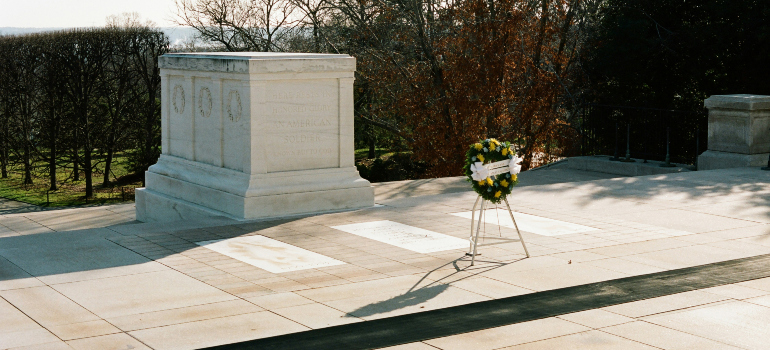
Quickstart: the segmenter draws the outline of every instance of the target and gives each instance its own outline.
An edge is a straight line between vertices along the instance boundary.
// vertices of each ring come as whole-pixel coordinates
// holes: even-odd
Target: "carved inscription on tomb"
[[[306,128],[325,127],[332,126],[332,121],[328,118],[307,118],[305,119],[277,120],[271,122],[271,126],[278,129],[293,128]]]
[[[330,168],[339,166],[338,88],[335,80],[285,82],[277,83],[267,89],[267,101],[265,113],[265,134],[268,140],[266,153],[269,172]]]

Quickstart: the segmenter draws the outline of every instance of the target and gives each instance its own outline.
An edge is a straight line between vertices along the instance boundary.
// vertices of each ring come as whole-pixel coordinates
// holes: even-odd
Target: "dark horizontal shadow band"
[[[650,274],[636,276],[534,293],[429,311],[300,332],[207,348],[213,350],[323,349],[373,349],[420,341],[529,321],[635,301],[756,279],[770,277],[770,254],[751,257]]]

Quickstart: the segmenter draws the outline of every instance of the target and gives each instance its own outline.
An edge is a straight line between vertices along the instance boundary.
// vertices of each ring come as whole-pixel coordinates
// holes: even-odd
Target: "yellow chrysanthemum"
[[[483,147],[484,146],[480,143],[476,143],[475,145],[474,143],[474,148],[477,150],[481,150]]]
[[[501,186],[506,187],[508,187],[509,183],[507,180],[504,179],[500,182]]]
[[[518,175],[514,174],[511,176],[511,180],[515,182],[516,180],[517,182],[517,176]]]
[[[509,149],[505,148],[501,150],[501,152],[503,156],[507,156],[508,154],[508,150]]]
[[[495,198],[499,198],[501,195],[502,194],[501,191],[497,191],[494,196]]]
[[[487,184],[490,186],[494,185],[493,184],[493,180],[492,179],[488,177],[486,180]]]
[[[483,155],[479,154],[478,156],[477,154],[477,158],[480,162],[484,162],[484,158]]]
[[[480,186],[484,186],[486,183],[486,181],[484,180],[480,180],[482,181],[478,181],[478,183]]]

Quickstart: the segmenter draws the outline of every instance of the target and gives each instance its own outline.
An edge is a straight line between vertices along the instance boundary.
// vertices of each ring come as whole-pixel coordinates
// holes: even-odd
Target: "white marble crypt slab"
[[[599,230],[596,228],[537,216],[516,212],[513,213],[520,230],[546,236],[554,236],[594,231]],[[499,225],[504,227],[515,228],[507,209],[498,208],[485,210],[484,222]],[[471,211],[466,212],[460,212],[450,214],[461,217],[471,219]]]
[[[266,237],[257,235],[227,239],[197,242],[196,244],[230,257],[273,273],[279,273],[346,264],[346,263],[326,256]]]
[[[378,221],[336,226],[332,228],[388,244],[419,253],[427,253],[457,249],[468,249],[469,243],[467,240],[407,225],[391,221],[385,220],[383,221]]]

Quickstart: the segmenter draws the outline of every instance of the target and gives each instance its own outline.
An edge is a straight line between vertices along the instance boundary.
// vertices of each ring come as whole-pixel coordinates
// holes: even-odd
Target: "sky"
[[[104,26],[106,17],[110,15],[118,15],[125,12],[138,12],[142,20],[151,20],[161,27],[167,27],[175,25],[171,20],[175,12],[174,0],[0,0],[0,27],[22,27],[31,28],[60,27],[77,27]]]

